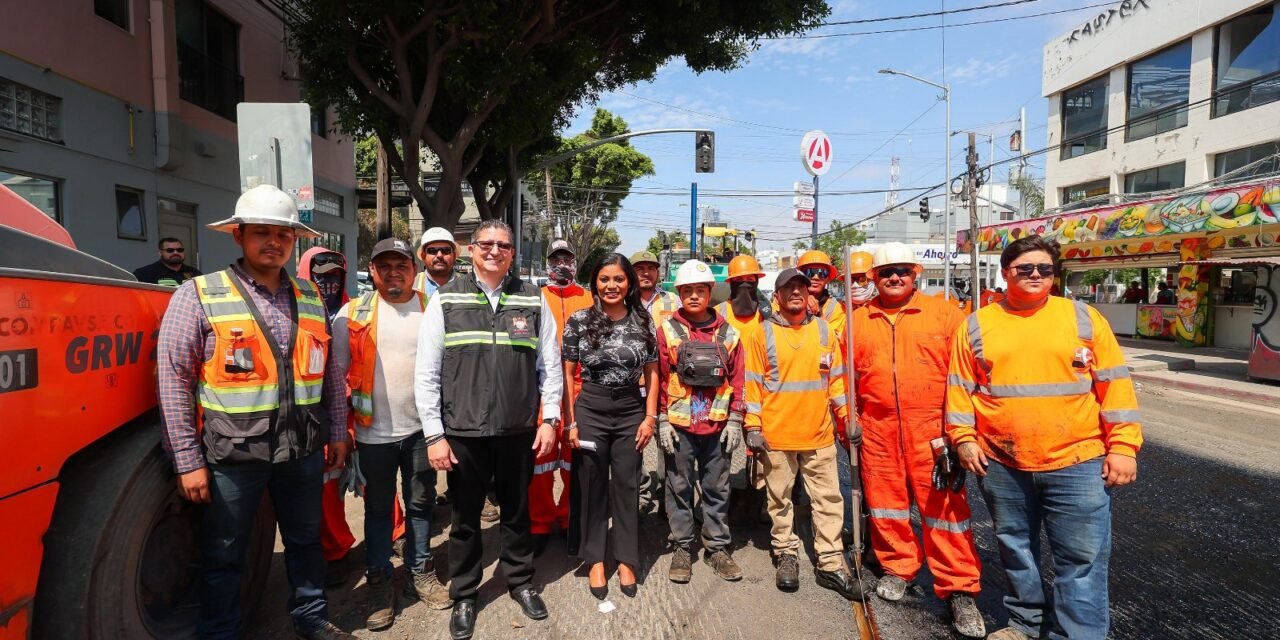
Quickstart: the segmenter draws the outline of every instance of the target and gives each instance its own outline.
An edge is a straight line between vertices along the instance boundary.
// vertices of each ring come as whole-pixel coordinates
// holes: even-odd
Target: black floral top
[[[633,314],[616,321],[612,321],[609,333],[601,338],[598,348],[592,349],[585,336],[588,310],[581,310],[571,315],[566,322],[562,342],[563,360],[580,363],[582,380],[603,386],[618,387],[639,384],[645,365],[658,362],[658,352],[650,333],[645,331]]]

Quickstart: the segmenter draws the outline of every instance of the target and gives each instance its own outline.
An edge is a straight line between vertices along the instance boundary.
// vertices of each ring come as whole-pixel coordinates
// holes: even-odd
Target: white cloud
[[[951,67],[948,76],[953,82],[960,84],[972,84],[980,86],[987,85],[994,81],[1008,76],[1012,69],[1019,64],[1024,57],[1016,54],[1009,54],[997,59],[971,57],[959,65]]]

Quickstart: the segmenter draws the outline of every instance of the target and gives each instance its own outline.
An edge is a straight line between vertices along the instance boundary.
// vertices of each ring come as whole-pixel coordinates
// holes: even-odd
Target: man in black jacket
[[[181,241],[172,237],[161,238],[158,244],[159,252],[159,260],[137,269],[133,273],[134,277],[140,282],[176,287],[193,278],[203,275],[201,271],[184,263],[185,257],[185,247]]]

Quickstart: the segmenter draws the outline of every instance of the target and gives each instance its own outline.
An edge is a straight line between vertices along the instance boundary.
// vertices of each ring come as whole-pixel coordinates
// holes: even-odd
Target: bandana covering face
[[[560,265],[552,266],[549,271],[550,278],[554,284],[561,287],[566,286],[572,282],[576,274],[576,262],[569,265]]]
[[[850,299],[856,302],[866,302],[876,295],[877,290],[873,282],[869,281],[866,284],[860,285],[853,283],[850,290]]]
[[[329,315],[335,314],[343,304],[341,299],[343,286],[344,274],[343,270],[335,270],[325,274],[313,276],[313,281],[316,285],[323,298]]]
[[[740,317],[749,316],[757,312],[758,308],[757,289],[757,282],[733,282],[729,284],[731,289],[729,301],[734,314]]]

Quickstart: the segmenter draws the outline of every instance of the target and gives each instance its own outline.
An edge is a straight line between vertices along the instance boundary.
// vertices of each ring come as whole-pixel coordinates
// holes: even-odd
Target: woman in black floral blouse
[[[571,385],[565,385],[570,394],[567,439],[578,452],[574,468],[580,536],[579,554],[590,567],[588,584],[593,595],[602,600],[607,594],[606,549],[612,517],[612,551],[616,561],[620,591],[632,598],[637,592],[635,568],[639,561],[638,536],[639,521],[638,494],[643,449],[654,434],[657,416],[658,353],[650,317],[641,302],[637,278],[629,260],[616,252],[603,258],[593,271],[590,283],[595,305],[570,316],[564,329],[562,349],[566,372],[572,374],[575,364],[581,365],[582,392],[574,398]]]

